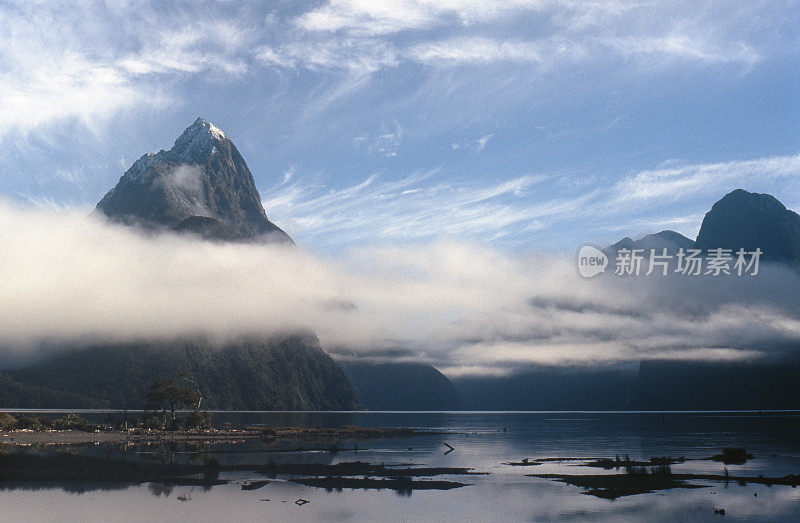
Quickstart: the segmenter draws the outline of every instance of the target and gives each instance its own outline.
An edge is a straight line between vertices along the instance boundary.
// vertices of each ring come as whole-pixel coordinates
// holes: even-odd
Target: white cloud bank
[[[701,359],[738,359],[775,345],[800,343],[800,319],[797,315],[800,277],[787,269],[762,269],[761,276],[748,278],[580,279],[571,258],[537,254],[514,257],[481,245],[439,241],[411,247],[367,248],[334,258],[319,258],[294,247],[215,244],[167,234],[149,236],[87,216],[86,210],[30,210],[4,202],[0,208],[0,338],[4,359],[35,355],[40,344],[95,340],[121,340],[203,334],[220,339],[243,335],[270,335],[297,329],[313,329],[327,349],[381,356],[387,349],[401,359],[428,362],[448,373],[502,373],[531,364],[589,364],[664,358]]]

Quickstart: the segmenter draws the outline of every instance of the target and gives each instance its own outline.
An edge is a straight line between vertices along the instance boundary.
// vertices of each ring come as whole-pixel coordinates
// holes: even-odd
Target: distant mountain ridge
[[[460,396],[449,379],[432,366],[423,363],[391,362],[382,363],[356,360],[349,360],[339,361],[353,386],[360,404],[370,410],[460,410],[463,406]]]
[[[506,376],[467,376],[454,379],[453,384],[460,394],[466,410],[620,410],[752,410],[783,409],[794,410],[800,408],[800,350],[795,348],[752,361],[691,361],[669,360],[643,361],[637,365],[617,364],[600,367],[558,367],[537,366]]]
[[[674,231],[669,230],[665,230],[658,233],[648,235],[638,240],[634,240],[629,237],[624,238],[618,242],[603,249],[607,254],[611,253],[615,253],[622,249],[632,250],[637,249],[643,250],[646,255],[650,254],[651,249],[655,250],[656,254],[660,254],[665,247],[670,253],[682,248],[685,249],[693,248],[695,244],[694,241]]]
[[[123,175],[116,186],[107,193],[97,205],[97,210],[115,221],[152,228],[165,228],[197,234],[207,239],[226,241],[272,241],[292,243],[291,239],[285,232],[268,220],[252,175],[240,153],[225,133],[213,124],[199,117],[175,142],[171,149],[143,155]]]
[[[705,252],[715,248],[729,249],[734,252],[740,249],[751,252],[761,248],[761,260],[800,265],[800,215],[788,209],[772,195],[753,193],[738,188],[717,201],[705,215],[695,241],[673,231],[667,230],[635,240],[626,237],[602,250],[612,257],[621,249],[642,249],[645,256],[649,256],[651,248],[660,253],[665,247],[671,255],[680,249],[699,249]]]

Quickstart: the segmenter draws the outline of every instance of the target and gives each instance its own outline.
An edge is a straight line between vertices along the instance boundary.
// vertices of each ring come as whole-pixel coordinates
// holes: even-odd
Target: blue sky
[[[504,250],[572,252],[585,242],[605,243],[670,228],[694,238],[705,211],[724,194],[737,187],[774,194],[790,208],[800,210],[800,38],[800,6],[795,2],[557,2],[530,0],[433,0],[286,2],[78,2],[74,4],[10,0],[0,6],[0,195],[38,207],[93,206],[140,155],[167,147],[199,115],[217,124],[234,140],[253,173],[269,217],[311,250],[334,252],[367,244],[417,243],[442,238],[483,242]]]

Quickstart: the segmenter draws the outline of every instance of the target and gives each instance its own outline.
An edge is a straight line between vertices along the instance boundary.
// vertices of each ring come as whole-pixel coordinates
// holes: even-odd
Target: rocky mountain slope
[[[195,233],[208,239],[227,241],[269,241],[292,242],[287,234],[267,219],[253,177],[241,155],[231,140],[216,126],[199,117],[175,142],[171,149],[143,155],[125,173],[116,186],[107,193],[97,205],[97,210],[115,221],[152,228],[165,228]]]
[[[268,339],[245,339],[219,347],[203,339],[186,339],[132,343],[98,344],[81,347],[61,347],[51,357],[25,368],[6,370],[0,373],[0,405],[7,407],[42,408],[116,408],[139,409],[143,407],[150,383],[158,377],[178,377],[184,373],[190,374],[203,394],[203,408],[241,410],[351,410],[359,407],[353,389],[339,366],[321,349],[315,337],[299,335]]]

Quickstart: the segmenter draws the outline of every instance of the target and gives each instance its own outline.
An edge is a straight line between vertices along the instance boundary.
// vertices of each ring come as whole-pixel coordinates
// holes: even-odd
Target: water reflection
[[[140,444],[7,450],[0,454],[0,499],[7,519],[85,519],[87,509],[97,519],[128,520],[135,505],[137,518],[192,520],[247,519],[354,519],[461,520],[466,518],[517,520],[712,520],[715,509],[725,509],[727,517],[750,520],[796,520],[800,515],[800,497],[790,481],[776,480],[800,472],[800,418],[796,413],[733,414],[643,414],[639,415],[568,413],[513,414],[424,413],[420,414],[314,413],[217,414],[214,422],[274,426],[404,426],[442,429],[436,434],[360,441],[341,437],[318,445],[307,440]],[[725,457],[724,448],[746,449],[745,454],[728,450],[727,462],[700,458]],[[638,487],[619,496],[620,481]],[[36,507],[29,502],[35,489]],[[447,454],[446,442],[456,449]]]
[[[167,497],[171,496],[174,490],[174,486],[166,484],[160,483],[149,483],[148,486],[148,491],[154,496],[159,497],[163,496]]]

